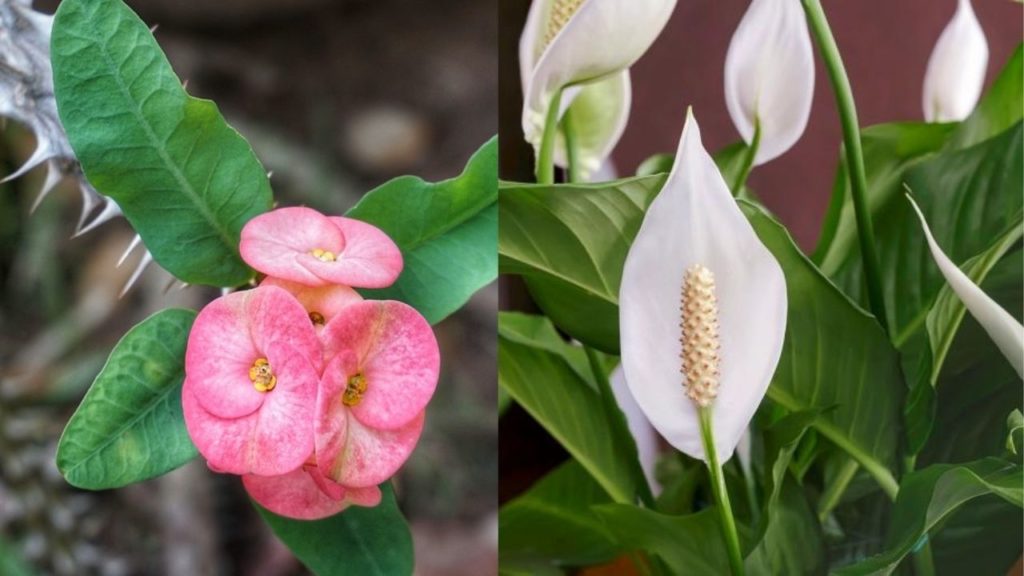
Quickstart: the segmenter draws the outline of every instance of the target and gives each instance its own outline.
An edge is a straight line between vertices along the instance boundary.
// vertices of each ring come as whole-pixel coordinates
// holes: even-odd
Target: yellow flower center
[[[252,382],[255,389],[260,392],[269,392],[275,388],[277,380],[267,359],[265,358],[258,358],[249,369],[249,377]]]
[[[348,379],[347,385],[342,397],[343,404],[348,407],[354,407],[360,403],[368,387],[365,376],[361,373],[357,373]]]
[[[310,320],[314,325],[319,326],[325,326],[325,319],[323,315],[315,311],[313,311],[308,314]]]
[[[548,46],[569,21],[585,0],[553,0],[547,27],[545,34],[544,47]]]
[[[704,266],[697,264],[687,270],[684,278],[681,301],[681,371],[685,378],[684,386],[688,397],[700,407],[708,407],[717,395],[719,386],[719,355],[718,310],[714,276],[712,272]]]
[[[310,254],[316,258],[323,262],[334,262],[336,258],[335,254],[332,252],[318,248],[311,250]]]

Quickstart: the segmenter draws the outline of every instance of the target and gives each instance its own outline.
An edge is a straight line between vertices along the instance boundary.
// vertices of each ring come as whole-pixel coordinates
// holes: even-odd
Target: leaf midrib
[[[108,70],[115,81],[124,99],[131,105],[127,107],[139,123],[154,149],[180,187],[181,191],[194,205],[198,210],[199,214],[216,230],[221,240],[231,253],[236,250],[236,244],[227,230],[221,226],[203,203],[191,184],[174,161],[168,155],[164,147],[167,143],[161,143],[147,118],[143,115],[140,105],[125,83],[116,62],[108,51],[106,45],[101,42],[96,42]],[[188,113],[188,107],[191,97],[185,94],[184,115]],[[158,64],[160,56],[155,54]],[[211,171],[216,169],[215,165]]]

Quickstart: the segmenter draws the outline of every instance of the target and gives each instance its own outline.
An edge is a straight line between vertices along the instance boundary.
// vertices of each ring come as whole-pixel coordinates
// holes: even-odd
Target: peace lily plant
[[[587,183],[597,159],[607,159],[629,110],[625,97],[595,98],[576,108],[587,89],[611,90],[664,24],[639,26],[627,47],[613,26],[654,11],[660,2],[630,3],[638,14],[617,14],[617,1],[588,0],[555,18],[554,2],[534,1],[520,44],[524,93],[523,136],[537,151],[536,183],[502,182],[499,187],[499,271],[522,278],[537,313],[502,312],[499,321],[499,382],[507,410],[523,410],[566,450],[568,459],[503,506],[499,517],[502,573],[572,573],[593,566],[634,574],[1006,574],[1024,551],[1020,409],[1024,406],[1021,243],[1024,236],[1023,55],[1019,46],[981,99],[985,41],[968,1],[944,1],[956,12],[927,67],[905,72],[926,75],[926,120],[862,127],[841,54],[820,0],[752,0],[723,53],[725,87],[723,108],[731,117],[743,141],[709,155],[690,111],[676,153],[651,156],[635,178]],[[815,51],[823,64],[840,119],[836,185],[823,224],[818,246],[806,254],[745,182],[752,167],[780,157],[802,137],[813,102]],[[618,15],[599,26],[581,18],[578,36],[567,31],[588,9]],[[661,438],[652,482],[648,422]],[[601,74],[577,73],[577,63],[601,60]],[[559,74],[543,70],[544,59],[557,48]],[[544,40],[544,22],[556,22],[555,41]],[[616,399],[623,379],[632,399]],[[913,206],[904,198],[904,186],[913,190]]]

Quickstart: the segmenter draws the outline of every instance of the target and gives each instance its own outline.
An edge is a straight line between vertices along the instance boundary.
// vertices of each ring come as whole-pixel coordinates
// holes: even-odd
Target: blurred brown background
[[[121,218],[71,240],[81,203],[75,190],[66,185],[47,198],[33,216],[28,213],[44,174],[38,171],[0,187],[0,575],[12,574],[3,558],[16,554],[41,574],[180,575],[231,574],[278,576],[306,573],[257,518],[235,477],[213,475],[199,460],[164,477],[116,491],[93,493],[68,488],[52,464],[56,443],[65,422],[119,337],[138,321],[166,306],[200,307],[218,294],[198,288],[165,291],[170,276],[153,266],[121,301],[116,296],[135,265],[136,254],[121,268],[113,267],[132,235]],[[191,94],[215,100],[230,123],[249,139],[272,177],[276,200],[283,205],[305,205],[340,214],[371,188],[395,176],[412,173],[434,181],[458,175],[471,153],[497,131],[496,16],[493,5],[475,0],[127,0],[148,24],[160,25],[155,35]],[[496,574],[496,520],[497,460],[495,338],[496,286],[478,293],[465,308],[434,328],[442,348],[442,380],[428,411],[427,426],[418,448],[395,482],[400,504],[410,521],[416,546],[418,576]],[[35,140],[21,127],[9,122],[0,132],[0,177],[12,171],[31,153]],[[57,0],[36,0],[36,8],[52,14]]]
[[[679,0],[669,24],[647,54],[632,68],[633,104],[628,127],[612,158],[621,176],[632,175],[640,162],[655,153],[675,151],[687,106],[691,104],[700,123],[705,146],[712,152],[740,139],[725,107],[723,77],[726,52],[734,31],[749,4],[748,0]],[[926,64],[937,38],[955,11],[957,0],[846,1],[822,0],[849,75],[862,127],[883,122],[922,120],[921,93]],[[820,59],[817,55],[815,99],[806,132],[790,152],[754,170],[748,182],[767,206],[781,219],[805,250],[813,249],[830,195],[841,142],[841,132],[831,89]],[[501,90],[502,178],[531,179],[532,152],[521,147],[518,63],[511,61],[530,0],[501,0]],[[1024,36],[1022,6],[1008,0],[973,0],[973,6],[990,45],[988,85]]]

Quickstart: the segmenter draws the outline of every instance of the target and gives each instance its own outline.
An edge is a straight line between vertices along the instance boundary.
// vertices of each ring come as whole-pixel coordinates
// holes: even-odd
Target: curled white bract
[[[689,111],[673,169],[657,198],[651,204],[626,259],[619,293],[622,366],[631,392],[655,428],[672,446],[695,458],[704,459],[697,404],[689,397],[682,361],[687,340],[681,308],[681,294],[688,271],[701,266],[713,274],[717,324],[717,390],[709,405],[716,449],[721,462],[729,460],[767,390],[781,354],[787,317],[786,281],[778,261],[761,242],[731,194],[714,161],[702,146],[699,127]]]
[[[727,54],[725,68],[725,92],[727,108],[737,129],[748,144],[752,141],[757,123],[760,127],[761,137],[754,164],[759,165],[774,159],[789,150],[801,137],[807,124],[813,99],[815,74],[812,46],[805,16],[799,0],[753,0],[733,36]]]
[[[579,161],[584,172],[595,172],[620,138],[628,119],[631,96],[628,68],[642,56],[661,32],[675,5],[675,0],[534,0],[519,45],[520,69],[524,95],[522,126],[526,140],[539,149],[549,108],[555,95],[561,92],[559,119],[571,107]],[[564,167],[568,160],[564,140],[560,137],[556,142],[555,163]]]
[[[964,304],[967,309],[987,333],[1020,376],[1024,379],[1024,326],[977,286],[942,250],[935,240],[923,214],[911,196],[906,195],[919,219],[933,258],[947,282]]]

